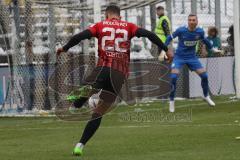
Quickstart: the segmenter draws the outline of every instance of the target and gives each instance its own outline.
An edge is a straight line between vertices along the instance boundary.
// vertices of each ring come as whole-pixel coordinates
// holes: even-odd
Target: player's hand
[[[215,53],[219,53],[220,55],[224,55],[224,51],[217,48],[212,48],[212,51]]]
[[[57,49],[57,53],[58,57],[63,51],[64,53],[64,49],[61,47]]]
[[[164,58],[167,58],[166,52],[163,50],[162,50],[158,57],[158,59],[161,63],[162,62],[166,59]]]
[[[174,55],[173,52],[172,48],[169,48],[166,54],[167,58],[167,60],[166,58],[167,63],[171,63],[173,60]]]
[[[158,58],[160,62],[166,61],[167,63],[171,63],[173,59],[173,52],[171,48],[170,47],[166,53],[163,49],[161,52]]]

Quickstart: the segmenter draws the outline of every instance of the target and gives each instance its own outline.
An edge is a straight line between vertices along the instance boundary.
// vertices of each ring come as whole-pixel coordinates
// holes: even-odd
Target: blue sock
[[[171,74],[171,88],[170,97],[170,101],[174,101],[175,94],[176,90],[176,85],[178,77],[178,74],[172,73]]]
[[[207,97],[209,93],[207,92],[209,92],[208,77],[207,73],[205,72],[199,75],[201,78],[201,84],[203,91],[204,97]]]

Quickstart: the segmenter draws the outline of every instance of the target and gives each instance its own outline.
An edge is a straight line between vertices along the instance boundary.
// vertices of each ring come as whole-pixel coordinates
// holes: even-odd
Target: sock
[[[170,101],[174,101],[176,89],[176,85],[178,77],[178,74],[172,73],[171,74],[171,88],[170,97]]]
[[[92,118],[87,124],[82,135],[81,140],[80,138],[80,143],[84,144],[82,145],[86,145],[86,144],[89,140],[94,134],[99,127],[101,122],[102,117],[100,117],[102,116],[96,113],[93,113]]]
[[[209,92],[208,77],[207,73],[205,72],[199,75],[201,78],[201,85],[203,90],[203,94],[205,98],[206,97],[210,94],[207,92]]]
[[[81,97],[81,98],[77,100],[72,104],[77,108],[81,108],[85,103],[85,102],[89,99],[85,97]]]
[[[82,149],[84,148],[84,144],[80,143],[78,143],[77,142],[76,147],[78,147]]]

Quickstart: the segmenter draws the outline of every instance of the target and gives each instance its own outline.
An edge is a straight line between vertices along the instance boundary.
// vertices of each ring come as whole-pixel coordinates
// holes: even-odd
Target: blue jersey
[[[209,49],[212,49],[212,45],[211,44],[207,38],[205,38],[205,34],[203,29],[199,27],[196,28],[195,31],[189,31],[188,27],[186,26],[182,26],[184,27],[180,27],[170,36],[168,36],[166,42],[164,43],[168,46],[172,40],[173,39],[177,37],[178,37],[178,44],[177,49],[175,55],[178,57],[185,59],[192,58],[196,57],[196,45],[197,45],[199,41],[203,41]]]

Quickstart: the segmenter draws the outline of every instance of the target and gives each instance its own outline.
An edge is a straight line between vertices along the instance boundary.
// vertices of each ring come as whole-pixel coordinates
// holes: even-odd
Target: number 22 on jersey
[[[102,50],[107,51],[116,52],[114,51],[124,53],[128,51],[127,47],[121,47],[120,44],[124,42],[126,42],[127,44],[128,38],[128,31],[124,29],[116,29],[108,27],[106,27],[102,29],[102,31],[103,33],[110,32],[110,35],[106,36],[103,36],[101,43],[102,49]],[[117,33],[118,34],[124,35],[121,37],[116,37]],[[108,41],[112,42],[114,43],[107,43]]]

